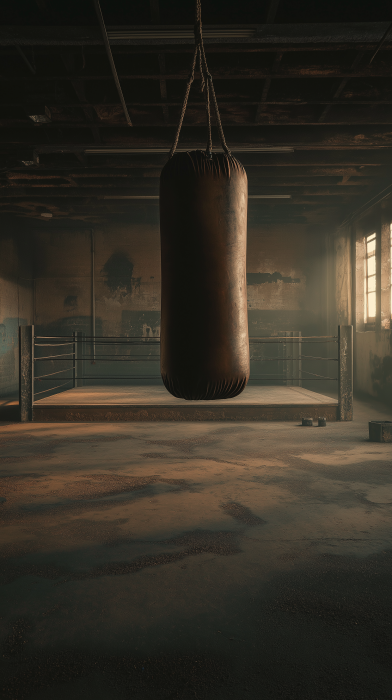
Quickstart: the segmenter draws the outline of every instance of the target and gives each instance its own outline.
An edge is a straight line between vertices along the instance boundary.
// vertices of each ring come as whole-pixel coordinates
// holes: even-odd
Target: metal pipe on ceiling
[[[107,33],[100,5],[99,0],[94,0],[94,4],[101,30],[102,36],[104,43],[107,55],[111,68],[113,76],[117,89],[127,123],[130,126],[132,126],[132,122],[130,118],[119,80],[115,65],[113,58]]]

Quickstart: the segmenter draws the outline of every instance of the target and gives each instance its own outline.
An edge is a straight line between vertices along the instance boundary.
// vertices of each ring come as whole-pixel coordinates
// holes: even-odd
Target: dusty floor
[[[303,428],[293,423],[254,423],[32,424],[2,423],[0,430],[1,519],[0,668],[0,697],[5,700],[140,700],[256,698],[262,700],[389,700],[392,696],[392,517],[392,444],[368,443],[368,419],[391,419],[391,412],[380,405],[357,403],[354,423],[331,423],[325,428]]]

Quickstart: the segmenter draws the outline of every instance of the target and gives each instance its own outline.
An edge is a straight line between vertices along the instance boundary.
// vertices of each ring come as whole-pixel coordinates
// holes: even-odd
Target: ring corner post
[[[353,325],[339,325],[338,330],[338,354],[339,364],[338,373],[338,395],[339,417],[340,421],[353,421]]]
[[[34,386],[34,326],[19,326],[19,400],[20,422],[31,422],[33,418]]]

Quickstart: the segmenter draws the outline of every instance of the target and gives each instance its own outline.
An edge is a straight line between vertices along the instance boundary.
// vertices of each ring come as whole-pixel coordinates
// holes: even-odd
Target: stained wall
[[[311,227],[295,225],[253,225],[248,229],[248,249],[247,272],[250,335],[265,334],[279,330],[317,331],[325,321],[325,281],[324,238]],[[105,223],[94,227],[95,263],[96,330],[105,335],[115,335],[157,333],[159,328],[160,292],[159,224],[118,222],[114,224]],[[36,301],[35,323],[42,329],[63,332],[65,328],[89,330],[91,319],[92,234],[90,228],[56,229],[37,232],[37,263],[35,267]]]
[[[36,335],[46,337],[64,335],[70,338],[74,332],[84,333],[84,376],[117,378],[120,383],[125,374],[138,383],[160,382],[159,364],[156,360],[158,347],[152,342],[160,333],[160,261],[159,214],[157,204],[136,205],[126,214],[95,217],[94,225],[76,220],[14,220],[6,226],[1,241],[1,327],[2,331],[1,360],[1,391],[16,391],[18,384],[18,359],[17,340],[19,324],[34,323]],[[257,208],[249,216],[247,273],[249,326],[250,337],[269,336],[284,331],[300,331],[302,335],[325,334],[328,320],[326,284],[325,230],[307,225],[273,224],[259,223]],[[131,337],[140,339],[140,346],[120,347],[93,345],[94,325],[96,337]],[[62,364],[36,362],[36,377],[64,368]],[[41,348],[36,354],[42,356],[52,351]],[[135,360],[131,367],[127,361],[130,353]],[[252,372],[257,371],[261,365],[252,365]],[[183,323],[192,323],[192,318],[184,318]],[[105,364],[98,363],[98,359],[105,359]]]
[[[18,392],[19,382],[18,337],[18,325],[31,324],[33,317],[32,247],[32,239],[28,231],[21,232],[17,223],[13,224],[8,221],[4,225],[0,234],[0,397],[5,398],[12,397]]]
[[[35,323],[37,333],[45,336],[83,332],[87,337],[93,334],[93,307],[92,272],[94,268],[95,330],[97,336],[137,336],[143,339],[142,346],[133,350],[133,355],[140,355],[139,361],[132,366],[132,375],[144,382],[149,377],[159,382],[159,364],[152,362],[155,351],[148,340],[160,335],[160,253],[158,207],[153,204],[143,211],[137,209],[127,217],[107,217],[91,229],[76,222],[62,222],[60,226],[54,222],[43,222],[36,232],[35,289]],[[327,320],[326,296],[325,237],[323,230],[304,225],[273,225],[259,224],[254,213],[249,222],[247,271],[249,326],[250,336],[269,336],[281,331],[300,331],[304,335],[321,334],[325,332]],[[89,377],[100,373],[121,376],[125,368],[115,356],[116,364],[100,366],[87,363],[85,370]],[[86,356],[92,353],[91,343],[86,342]],[[108,348],[96,346],[95,353],[107,352]],[[184,323],[192,323],[192,318],[184,318]],[[185,265],[193,264],[190,259]]]

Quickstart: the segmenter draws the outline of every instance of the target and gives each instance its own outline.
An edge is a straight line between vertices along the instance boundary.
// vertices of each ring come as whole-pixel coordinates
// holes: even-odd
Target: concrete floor
[[[368,443],[368,419],[391,419],[392,412],[378,404],[356,402],[354,423],[331,423],[325,428],[303,428],[294,423],[253,423],[33,424],[3,423],[0,430],[1,507],[0,697],[5,700],[194,700],[256,699],[261,700],[388,700],[392,697],[392,519],[392,444]]]

